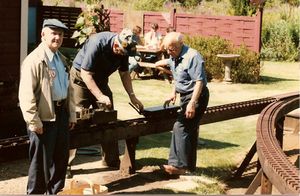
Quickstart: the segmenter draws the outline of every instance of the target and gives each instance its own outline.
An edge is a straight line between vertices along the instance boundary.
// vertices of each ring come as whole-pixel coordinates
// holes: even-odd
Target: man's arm
[[[34,70],[35,66],[30,60],[26,59],[22,65],[21,67],[21,71],[19,89],[18,95],[19,97],[19,102],[23,117],[28,126],[29,130],[34,131],[40,134],[43,132],[43,125],[38,112],[36,96],[35,97],[34,89],[36,89],[39,81],[37,81],[37,74],[36,76],[37,71]]]
[[[96,98],[100,103],[104,103],[106,106],[111,107],[111,102],[108,96],[104,95],[99,88],[96,83],[94,79],[93,78],[94,73],[92,72],[87,71],[83,69],[81,69],[81,76],[83,80],[87,87],[90,91]]]
[[[203,86],[203,82],[200,80],[196,81],[196,82],[192,96],[191,100],[190,101],[190,102],[195,103],[197,103],[198,98],[199,99]]]
[[[124,72],[120,71],[119,72],[119,73],[123,86],[127,93],[132,103],[136,106],[142,111],[144,107],[143,105],[136,97],[132,87],[132,83],[129,72],[127,71]]]
[[[133,89],[132,87],[132,83],[129,72],[128,71],[122,72],[124,71],[119,71],[119,73],[123,86],[127,93],[129,97],[133,95],[134,95]]]
[[[158,67],[167,66],[169,63],[169,59],[162,59],[160,60],[155,62],[155,66]]]

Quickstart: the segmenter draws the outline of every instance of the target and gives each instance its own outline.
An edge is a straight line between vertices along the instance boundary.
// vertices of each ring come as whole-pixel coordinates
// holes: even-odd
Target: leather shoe
[[[164,170],[171,175],[181,175],[186,174],[186,172],[187,170],[182,168],[178,168],[171,165],[163,165]]]

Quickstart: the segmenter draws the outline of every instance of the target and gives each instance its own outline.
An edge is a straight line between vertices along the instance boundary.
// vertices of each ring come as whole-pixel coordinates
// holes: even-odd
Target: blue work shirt
[[[181,53],[180,53],[178,58],[174,59],[176,58],[171,57],[169,60],[170,69],[171,69],[174,78],[175,84],[176,92],[181,93],[186,93],[193,92],[196,81],[202,81],[204,86],[208,85],[207,84],[207,80],[205,71],[204,66],[204,61],[202,57],[197,50],[196,50],[185,45],[183,45]]]
[[[103,81],[108,83],[108,78],[111,74],[117,70],[122,71],[128,71],[128,56],[116,55],[113,51],[113,44],[115,39],[117,35],[116,33],[108,32],[101,32],[91,36],[84,44],[76,56],[73,62],[73,66],[78,70],[84,69],[84,70],[95,73],[93,77],[96,82]]]
[[[49,73],[50,79],[51,91],[52,99],[55,101],[59,100],[66,99],[68,90],[68,83],[69,85],[68,78],[68,74],[64,65],[59,56],[58,52],[54,53],[47,47],[45,47],[46,54],[48,58],[49,62]],[[56,60],[55,58],[56,55]]]

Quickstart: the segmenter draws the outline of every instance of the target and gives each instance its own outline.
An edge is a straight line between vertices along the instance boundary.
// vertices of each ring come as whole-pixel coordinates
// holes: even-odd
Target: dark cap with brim
[[[68,27],[60,21],[56,19],[45,19],[43,23],[43,28],[45,27],[54,28],[58,28],[63,30],[66,31],[68,30]]]

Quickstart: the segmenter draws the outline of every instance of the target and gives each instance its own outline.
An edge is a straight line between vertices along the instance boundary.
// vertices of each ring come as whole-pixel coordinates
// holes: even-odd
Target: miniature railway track
[[[119,139],[127,139],[131,137],[141,136],[153,133],[157,133],[164,132],[171,130],[174,121],[176,116],[173,115],[163,121],[158,121],[157,118],[140,118],[114,122],[105,124],[89,125],[89,127],[79,128],[71,132],[71,140],[78,135],[78,139],[82,138],[82,134],[94,134],[97,132],[109,132],[109,130],[112,130],[112,138]],[[200,123],[202,124],[206,124],[242,117],[257,114],[265,107],[276,100],[276,97],[269,97],[265,98],[252,100],[234,103],[208,107]],[[13,148],[20,146],[28,145],[29,141],[27,135],[10,138],[0,139],[0,155],[1,151]],[[80,140],[86,144],[80,144],[80,141],[76,142],[71,142],[71,147],[81,147],[87,145],[92,145],[96,142],[88,141],[84,141]],[[84,124],[90,124],[88,122]]]
[[[135,149],[138,142],[138,137],[142,136],[170,131],[176,118],[177,111],[180,107],[175,107],[167,113],[163,111],[156,112],[155,115],[144,115],[144,118],[140,118],[121,121],[116,121],[100,124],[94,124],[90,121],[80,120],[76,129],[70,132],[70,148],[76,148],[98,144],[104,141],[122,140],[126,140],[126,147],[125,154],[120,166],[120,171],[126,171],[123,173],[135,173]],[[201,120],[200,124],[207,124],[257,114],[261,113],[267,106],[281,101],[299,97],[299,92],[295,92],[271,97],[222,105],[208,107],[204,114],[203,118]],[[27,149],[29,141],[27,136],[11,138],[3,139],[0,140],[0,162],[6,156],[18,151],[18,149]],[[242,166],[241,169],[245,169]]]
[[[278,191],[283,194],[300,194],[300,171],[289,161],[287,156],[284,153],[281,147],[282,144],[278,135],[282,135],[282,123],[284,118],[286,114],[295,109],[299,107],[299,103],[300,99],[299,96],[283,97],[275,102],[268,105],[261,113],[257,122],[257,151],[259,159],[262,169],[263,173],[267,176],[267,181],[270,181],[272,185],[276,187]],[[266,188],[270,190],[262,190],[262,194],[269,193],[271,192],[270,188]],[[262,184],[262,189],[264,187]]]

